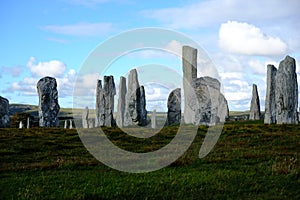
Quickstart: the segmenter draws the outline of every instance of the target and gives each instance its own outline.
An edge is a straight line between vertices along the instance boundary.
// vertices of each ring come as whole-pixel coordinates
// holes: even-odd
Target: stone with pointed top
[[[126,78],[122,76],[120,78],[119,86],[119,90],[118,97],[119,95],[117,109],[116,122],[119,128],[124,126],[124,117],[125,111],[126,95],[127,91],[126,82]]]
[[[257,85],[253,84],[252,94],[252,98],[250,108],[250,113],[249,120],[260,120],[261,113],[260,110],[260,104],[259,97],[257,89]]]
[[[169,125],[173,125],[180,124],[181,122],[181,89],[179,88],[175,88],[169,95],[167,105],[168,109],[167,118],[167,124]]]
[[[276,80],[275,81],[277,70],[274,65],[267,65],[267,87],[266,91],[265,108],[264,123],[267,124],[271,124],[276,123],[276,105],[275,98]]]

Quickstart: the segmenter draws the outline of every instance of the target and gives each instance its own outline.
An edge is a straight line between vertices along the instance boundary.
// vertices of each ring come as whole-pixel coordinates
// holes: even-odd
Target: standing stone
[[[199,109],[194,107],[199,105],[197,103],[197,98],[196,98],[194,89],[195,87],[195,82],[197,78],[197,49],[193,48],[189,46],[183,46],[182,51],[182,56],[183,74],[183,78],[184,100],[184,119],[185,123],[195,123],[195,111]]]
[[[205,76],[206,77],[201,77],[196,79],[195,90],[199,103],[199,108],[200,109],[196,110],[195,117],[195,124],[200,125],[215,125],[218,123],[224,123],[228,117],[229,113],[227,101],[224,96],[220,91],[220,82],[216,79],[211,77]]]
[[[72,129],[73,127],[73,125],[72,120],[69,120],[69,129]]]
[[[102,84],[101,80],[99,80],[97,81],[96,94],[96,114],[95,123],[95,127],[104,126],[105,116],[104,109],[105,111],[104,104],[104,94],[102,88]]]
[[[151,127],[152,129],[156,129],[156,110],[154,109],[151,116]]]
[[[181,90],[182,89],[178,88],[174,90],[169,94],[167,105],[168,109],[167,118],[167,124],[169,125],[180,124],[181,120]]]
[[[39,123],[40,127],[58,127],[59,125],[59,121],[57,116],[59,112],[60,108],[59,104],[58,103],[58,95],[56,79],[51,77],[45,77],[41,79],[40,79],[37,84],[37,88],[39,97]]]
[[[124,126],[124,118],[125,110],[126,94],[127,90],[126,85],[126,78],[122,76],[120,77],[119,88],[119,94],[117,110],[116,122],[119,128]]]
[[[147,117],[146,102],[144,86],[140,86],[139,90],[140,92],[139,91],[139,96],[140,96],[138,100],[138,124],[139,126],[143,126],[147,125]]]
[[[19,128],[22,129],[23,127],[23,122],[21,120],[19,123]]]
[[[9,101],[7,99],[0,96],[0,128],[5,128],[9,127],[9,121],[10,123],[9,116]]]
[[[128,84],[126,96],[125,110],[124,121],[124,126],[129,126],[134,124],[137,125],[143,126],[147,124],[147,116],[146,103],[144,87],[139,85],[137,72],[136,69],[132,69],[129,74],[128,79]]]
[[[259,97],[257,89],[257,85],[253,84],[252,95],[252,97],[250,109],[250,114],[249,119],[252,120],[259,120],[261,115],[260,108],[260,104]]]
[[[64,129],[67,129],[67,124],[68,126],[67,121],[68,120],[65,120],[64,123]]]
[[[113,76],[104,76],[103,96],[104,104],[104,126],[111,127],[115,126],[115,121],[113,117],[114,107],[114,97],[116,93],[115,85]],[[101,122],[100,123],[101,125]]]
[[[89,111],[88,107],[86,107],[83,113],[82,118],[82,124],[83,128],[89,128],[88,123]]]
[[[275,81],[277,70],[274,65],[267,65],[267,87],[266,91],[265,108],[264,124],[269,124],[276,123],[276,106],[275,97],[276,79]]]
[[[295,59],[287,55],[284,60],[280,62],[278,70],[276,76],[276,88],[275,92],[276,108],[276,118],[277,124],[298,124],[297,119],[298,97],[298,87],[296,70],[296,66]]]
[[[30,127],[30,118],[28,116],[27,120],[27,124],[26,128],[29,129]]]

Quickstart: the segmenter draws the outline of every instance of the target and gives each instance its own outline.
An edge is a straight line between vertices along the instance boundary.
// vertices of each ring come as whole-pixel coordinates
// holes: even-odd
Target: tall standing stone
[[[101,80],[97,80],[96,95],[96,110],[95,127],[104,126],[105,117],[104,114],[105,116],[104,110],[105,112],[104,103],[104,95],[102,87],[102,83]]]
[[[274,65],[267,65],[267,87],[266,91],[265,108],[264,124],[269,124],[276,123],[276,106],[275,97],[276,79],[275,81],[277,70]]]
[[[167,105],[168,109],[167,118],[167,124],[169,125],[180,124],[181,122],[181,90],[182,89],[178,88],[174,90],[169,94]]]
[[[295,59],[287,55],[284,60],[280,62],[279,67],[277,71],[276,78],[276,88],[275,92],[276,108],[276,118],[277,124],[298,124],[297,119],[298,97],[298,87],[296,70],[296,66]]]
[[[87,106],[83,112],[82,117],[82,127],[85,128],[89,128],[88,122],[89,116],[89,110]]]
[[[7,99],[0,96],[0,128],[5,128],[9,127],[10,120],[9,119],[9,101]]]
[[[253,84],[252,94],[252,98],[250,108],[250,114],[249,119],[252,120],[259,120],[261,115],[260,108],[260,104],[259,97],[257,89],[257,85]]]
[[[116,118],[116,122],[119,128],[124,126],[124,117],[125,111],[126,95],[127,91],[126,84],[126,78],[122,76],[120,78],[119,86],[119,90],[118,94],[119,96],[118,100],[117,113]]]
[[[56,79],[51,77],[45,77],[41,79],[40,79],[37,84],[37,88],[39,97],[39,123],[40,127],[58,127],[59,125],[59,121],[57,116],[59,112],[60,108],[59,104],[58,103],[58,95]]]
[[[124,121],[124,126],[129,126],[134,124],[143,126],[147,124],[147,116],[146,103],[144,87],[139,85],[137,72],[136,69],[132,69],[129,74],[128,79],[128,84],[126,96],[125,110]]]
[[[151,127],[152,129],[156,129],[156,110],[154,109],[151,115]]]
[[[182,58],[183,74],[183,78],[184,100],[184,119],[185,123],[195,123],[195,111],[198,109],[194,106],[198,106],[197,100],[194,89],[195,87],[195,82],[197,78],[197,49],[193,48],[189,46],[183,46],[182,51]]]
[[[104,76],[103,96],[104,104],[104,126],[111,127],[115,126],[115,121],[113,117],[114,107],[114,97],[116,93],[115,85],[113,76]]]

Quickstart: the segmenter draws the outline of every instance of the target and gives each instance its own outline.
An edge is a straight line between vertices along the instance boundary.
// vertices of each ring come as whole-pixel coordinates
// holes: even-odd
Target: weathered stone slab
[[[10,126],[9,123],[10,123],[9,114],[9,101],[7,99],[0,96],[0,128],[6,128]]]
[[[39,97],[39,123],[40,127],[58,127],[59,125],[59,121],[57,116],[59,112],[60,108],[60,107],[58,103],[58,95],[56,79],[51,77],[45,77],[41,79],[40,79],[37,84],[37,89]]]
[[[260,110],[260,104],[259,97],[257,89],[257,85],[253,84],[252,94],[252,98],[250,108],[250,114],[249,119],[252,120],[260,120],[261,113]]]
[[[266,93],[265,106],[265,110],[264,123],[267,124],[271,124],[276,123],[276,104],[275,99],[276,81],[276,76],[277,70],[274,65],[267,65],[267,86]]]
[[[89,114],[89,110],[87,106],[83,112],[82,117],[82,127],[85,128],[89,128],[88,124]]]
[[[169,125],[173,125],[180,124],[181,122],[181,89],[179,88],[175,88],[169,95],[167,105],[168,109],[167,118],[167,124]]]
[[[124,125],[125,106],[126,102],[126,95],[127,91],[126,82],[126,78],[122,76],[120,78],[119,87],[119,91],[118,96],[119,96],[118,100],[117,113],[116,118],[116,122],[118,127],[123,127]]]

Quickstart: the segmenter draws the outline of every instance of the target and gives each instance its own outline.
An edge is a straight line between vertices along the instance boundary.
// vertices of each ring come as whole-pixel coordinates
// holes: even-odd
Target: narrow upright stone
[[[127,91],[126,84],[126,78],[122,76],[121,75],[119,85],[119,89],[118,96],[119,96],[118,100],[117,113],[116,118],[116,122],[119,128],[124,126],[124,117],[125,111],[126,95]]]
[[[71,118],[69,121],[69,129],[72,129],[73,128],[73,124]]]
[[[260,104],[259,97],[257,89],[257,85],[253,84],[252,95],[252,97],[250,109],[250,113],[249,120],[259,120],[260,118],[261,113],[260,110]]]
[[[266,93],[265,106],[265,110],[264,123],[267,124],[271,124],[276,123],[276,109],[275,94],[276,82],[275,77],[276,79],[276,74],[277,70],[274,65],[267,65],[267,86]]]
[[[65,120],[64,123],[64,129],[68,129],[67,128],[68,123],[67,122],[69,121]]]
[[[183,74],[183,78],[184,100],[184,119],[185,123],[195,123],[195,111],[199,109],[194,107],[197,106],[197,98],[196,98],[194,89],[195,87],[195,83],[197,76],[197,49],[193,48],[189,46],[183,46],[182,51],[182,56]]]
[[[0,96],[0,128],[5,128],[9,127],[10,122],[9,115],[9,101],[7,99]]]
[[[29,129],[30,127],[30,118],[28,116],[27,120],[27,124],[26,128]]]
[[[88,124],[89,124],[89,128],[94,128],[95,127],[94,124],[94,120],[93,119],[89,119]]]
[[[96,110],[95,127],[104,126],[105,117],[104,114],[105,109],[104,106],[104,95],[102,87],[102,83],[101,80],[97,80],[96,95]]]
[[[151,115],[151,127],[152,129],[156,129],[156,110],[154,109]]]
[[[169,94],[167,105],[168,109],[167,118],[167,124],[169,125],[180,124],[181,122],[181,90],[182,89],[178,88],[174,90]]]
[[[104,122],[104,126],[111,127],[115,126],[115,121],[113,117],[114,107],[114,97],[116,93],[115,85],[113,76],[105,76],[104,77],[103,95],[104,97],[104,118],[105,116]]]
[[[89,110],[87,106],[83,112],[82,117],[82,127],[85,128],[89,128],[88,124],[89,114]]]
[[[146,102],[144,86],[140,86],[139,91],[140,89],[139,95],[140,93],[140,96],[138,100],[138,124],[139,126],[143,126],[147,125],[147,117]]]
[[[296,64],[295,59],[287,55],[284,60],[280,62],[279,67],[277,71],[276,78],[276,89],[275,93],[276,107],[276,118],[277,124],[298,124],[297,119],[298,97],[298,87],[296,69]]]
[[[60,108],[60,107],[58,103],[58,95],[56,79],[51,77],[45,77],[41,79],[40,79],[37,84],[37,89],[39,97],[39,123],[40,127],[58,127],[59,125],[59,121],[57,116],[59,112]]]

